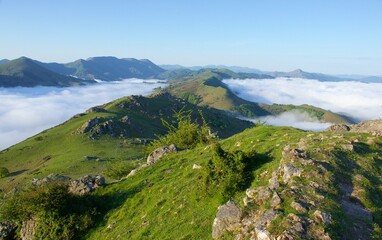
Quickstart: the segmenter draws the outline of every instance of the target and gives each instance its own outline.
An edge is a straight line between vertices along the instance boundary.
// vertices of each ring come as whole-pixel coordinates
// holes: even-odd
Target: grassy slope
[[[192,169],[193,164],[199,164],[204,167],[211,156],[210,151],[203,147],[185,151],[165,157],[155,165],[147,168],[123,182],[106,187],[97,191],[94,195],[104,199],[112,199],[103,206],[102,212],[103,216],[97,227],[86,236],[87,239],[112,239],[116,238],[139,239],[209,239],[211,235],[211,227],[218,207],[222,202],[221,197],[216,194],[208,196],[201,190],[200,183],[201,170]],[[382,161],[381,157],[382,145],[382,138],[377,139],[374,145],[365,144],[369,134],[348,133],[337,135],[330,133],[312,133],[284,127],[255,127],[222,141],[222,145],[225,150],[238,150],[249,151],[256,150],[257,156],[251,164],[253,171],[253,179],[248,183],[248,187],[266,185],[271,174],[279,165],[282,150],[287,143],[296,148],[300,140],[305,141],[306,151],[313,158],[327,160],[325,176],[329,178],[328,183],[323,179],[307,178],[295,178],[296,185],[306,186],[311,180],[324,185],[319,191],[325,198],[316,203],[317,207],[332,214],[332,224],[324,227],[335,240],[341,235],[349,237],[349,230],[354,222],[343,213],[339,204],[339,180],[346,178],[361,192],[361,203],[371,211],[374,217],[374,231],[382,226],[382,191],[381,187],[382,175]],[[304,195],[310,197],[315,193],[305,191],[305,187],[301,187],[301,195],[290,195],[288,199],[283,194],[282,213],[275,221],[271,233],[279,233],[283,231],[283,226],[276,223],[283,221],[289,213],[298,213],[288,205],[295,199]],[[342,149],[339,145],[358,138],[357,150],[353,152]],[[307,166],[303,167],[306,174],[313,174],[317,171],[322,171],[319,166]],[[269,204],[244,209],[247,214],[260,208],[268,208]],[[241,205],[245,192],[238,192],[234,200]],[[351,166],[347,165],[348,160],[355,164]],[[309,212],[303,216],[310,216],[313,212]],[[106,228],[110,224],[114,226],[110,229]],[[343,156],[347,156],[346,162]],[[279,191],[287,187],[283,186]],[[233,238],[228,235],[227,239]],[[379,234],[374,232],[375,236]]]
[[[246,76],[234,73],[227,70],[215,70],[207,69],[190,76],[170,81],[169,92],[177,96],[188,100],[201,106],[209,106],[214,108],[236,112],[249,117],[255,116],[276,115],[286,111],[296,110],[308,112],[312,116],[316,117],[320,120],[327,122],[340,123],[348,123],[350,120],[338,114],[308,105],[303,105],[299,106],[274,104],[272,105],[253,103],[240,98],[230,91],[228,87],[220,81],[225,78],[242,78]]]
[[[83,80],[61,75],[51,71],[41,66],[32,60],[24,57],[18,59],[7,62],[0,64],[0,86],[5,87],[9,87],[22,86],[26,87],[43,86],[69,86],[82,85],[85,83]]]
[[[150,98],[140,97],[126,97],[101,106],[106,112],[92,112],[75,117],[56,127],[49,129],[18,144],[0,152],[0,166],[8,168],[13,176],[0,180],[0,189],[8,190],[35,177],[41,178],[51,173],[57,173],[73,177],[77,177],[87,174],[102,174],[107,165],[115,161],[141,159],[145,154],[146,146],[138,142],[136,138],[154,138],[156,134],[164,134],[167,130],[162,126],[161,117],[171,122],[171,117],[175,110],[179,110],[183,107],[193,110],[194,119],[200,118],[197,107],[166,95],[157,95]],[[206,120],[221,137],[227,137],[253,125],[248,122],[242,121],[226,115],[220,111],[211,109],[202,109]],[[127,131],[127,136],[122,138],[108,134],[97,136],[95,141],[89,138],[90,133],[82,134],[76,133],[86,121],[96,117],[104,118],[104,120],[113,119],[116,124]],[[128,116],[131,124],[126,126],[120,122],[124,116]],[[84,156],[94,156],[100,159],[99,161],[85,159]]]

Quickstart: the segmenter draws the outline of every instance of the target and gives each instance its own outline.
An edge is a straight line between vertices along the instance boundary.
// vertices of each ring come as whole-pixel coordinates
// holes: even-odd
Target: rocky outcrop
[[[335,125],[331,125],[331,126],[325,130],[329,131],[334,132],[346,132],[350,131],[351,128],[349,128],[351,127],[345,124],[333,124]]]
[[[33,240],[35,235],[38,222],[37,221],[35,218],[30,218],[22,223],[22,226],[20,230],[20,239],[25,240]]]
[[[43,184],[47,184],[56,181],[69,181],[70,179],[70,177],[65,176],[54,173],[50,173],[47,177],[41,179],[35,178],[32,179],[32,184],[36,186],[39,185]]]
[[[83,134],[88,132],[95,126],[100,123],[101,120],[102,122],[102,118],[94,117],[96,118],[93,118],[87,121],[82,125],[78,131],[78,133]]]
[[[382,136],[382,120],[371,120],[369,121],[365,121],[358,124],[347,125],[341,124],[335,124],[331,126],[327,129],[327,131],[338,132],[348,132],[348,131],[352,132],[369,133],[376,137]]]
[[[225,204],[219,207],[215,218],[213,223],[212,230],[212,238],[217,238],[223,235],[224,231],[233,231],[237,229],[240,225],[240,222],[243,214],[241,209],[231,200]]]
[[[16,231],[18,227],[17,226],[15,223],[8,221],[4,221],[6,222],[0,222],[0,240],[11,240],[16,239]]]
[[[69,185],[69,192],[70,192],[76,195],[84,195],[89,193],[93,191],[97,188],[105,185],[105,179],[103,176],[97,175],[97,176],[93,178],[92,176],[88,175],[86,175],[77,180],[71,181]]]
[[[147,158],[147,164],[150,165],[151,165],[157,162],[159,159],[168,154],[177,152],[177,149],[175,145],[174,144],[170,144],[172,145],[160,147],[156,149],[151,153],[149,155]]]
[[[131,126],[131,119],[127,116],[125,116],[120,119],[111,119],[96,117],[89,120],[84,123],[76,132],[77,134],[81,134],[90,133],[90,139],[94,139],[98,136],[107,134],[115,137],[119,136],[120,137],[127,137],[128,135],[128,126],[132,127],[135,129],[137,128],[133,126]]]
[[[86,113],[94,113],[103,112],[107,112],[104,108],[97,106],[93,107],[92,107],[87,110],[86,109]]]
[[[266,240],[275,239],[279,240],[300,239],[331,239],[322,226],[331,223],[331,216],[317,207],[318,195],[314,197],[303,194],[306,192],[314,193],[320,185],[312,181],[311,184],[304,185],[300,185],[298,178],[309,179],[324,179],[324,174],[326,169],[321,167],[315,159],[310,159],[307,153],[302,148],[294,148],[287,144],[282,152],[282,156],[278,168],[271,174],[267,171],[260,177],[271,175],[267,186],[259,186],[250,188],[246,190],[246,195],[243,200],[245,206],[251,206],[252,210],[241,220],[239,230],[235,240],[248,239]],[[278,230],[282,229],[281,233],[276,234],[271,230],[272,223],[277,219]],[[306,216],[298,216],[294,213],[290,213],[285,217],[285,208],[292,209],[297,213]],[[320,171],[306,172],[304,166],[309,166],[309,169],[316,168]],[[301,139],[299,146],[304,147],[307,139]],[[308,214],[314,215],[314,219],[309,219]]]
[[[86,175],[77,180],[73,180],[69,177],[60,175],[59,174],[51,173],[53,174],[49,174],[46,178],[40,179],[36,178],[32,179],[32,184],[36,186],[43,184],[48,184],[55,181],[59,181],[68,183],[69,187],[69,192],[70,192],[76,195],[84,195],[93,191],[97,188],[106,185],[105,179],[103,176],[99,175],[93,177],[89,175]]]

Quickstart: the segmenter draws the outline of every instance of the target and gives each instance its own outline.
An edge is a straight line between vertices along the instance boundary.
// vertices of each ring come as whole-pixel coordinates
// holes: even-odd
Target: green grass
[[[92,112],[79,115],[53,128],[44,131],[22,142],[0,152],[0,167],[6,167],[10,172],[10,177],[0,178],[0,188],[7,192],[14,187],[22,185],[34,178],[40,178],[45,177],[51,173],[56,173],[76,178],[88,174],[106,174],[108,166],[118,163],[137,160],[145,157],[148,140],[156,138],[156,135],[164,135],[168,131],[162,124],[161,117],[170,123],[174,120],[173,113],[182,109],[192,111],[192,119],[201,124],[202,120],[198,110],[202,111],[207,124],[222,138],[228,137],[253,125],[249,122],[239,120],[228,116],[220,110],[200,108],[168,95],[154,95],[148,98],[140,96],[125,97],[99,107],[105,112]],[[96,135],[91,139],[92,133],[79,134],[82,125],[89,120],[97,117],[101,119],[101,124],[111,119],[115,122],[115,134],[106,133],[101,135]],[[130,123],[123,123],[122,119],[127,115]],[[125,133],[125,137],[120,137],[121,132]],[[91,156],[87,160],[85,156]]]
[[[305,112],[310,116],[324,122],[341,123],[346,123],[351,122],[351,120],[341,115],[319,108],[307,105],[303,105],[299,106],[275,104],[270,105],[266,104],[261,104],[247,101],[236,96],[222,81],[223,79],[230,78],[240,78],[251,77],[248,76],[237,74],[224,69],[214,70],[210,69],[206,69],[195,74],[181,78],[171,80],[167,90],[172,94],[200,106],[207,106],[222,110],[229,111],[248,117],[254,117],[270,115],[277,115],[284,112],[291,111],[296,111]]]

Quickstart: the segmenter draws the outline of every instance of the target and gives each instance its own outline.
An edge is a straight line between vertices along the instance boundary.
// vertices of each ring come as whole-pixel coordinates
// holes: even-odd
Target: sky
[[[68,0],[62,1],[40,0],[0,0],[0,59],[5,58],[12,59],[24,56],[47,62],[69,62],[81,58],[104,56],[147,58],[158,64],[179,64],[187,66],[215,64],[233,65],[256,68],[267,71],[289,71],[299,68],[311,72],[320,72],[332,74],[349,74],[382,75],[382,0],[323,0],[317,1],[295,0],[243,0],[239,1],[217,0],[195,0],[191,1],[175,0],[141,0],[137,1],[127,0]]]

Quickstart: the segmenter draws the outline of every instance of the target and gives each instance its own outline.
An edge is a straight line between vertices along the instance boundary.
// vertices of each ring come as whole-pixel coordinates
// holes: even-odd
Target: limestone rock
[[[300,203],[295,201],[294,201],[289,205],[297,211],[301,213],[307,213],[308,210]]]
[[[92,107],[87,110],[86,109],[86,113],[102,112],[107,112],[106,110],[98,106],[94,106],[96,107]]]
[[[218,211],[214,220],[212,228],[212,238],[217,238],[221,236],[226,230],[229,231],[233,231],[238,227],[241,220],[243,214],[241,209],[231,200],[230,200],[225,204],[223,205],[218,208]]]
[[[327,127],[326,131],[337,132],[346,132],[350,131],[351,128],[347,125],[343,124],[333,124],[335,125],[331,125],[328,129]]]
[[[255,229],[257,240],[271,240],[269,231],[264,227],[262,226],[258,226],[260,227],[256,227]]]
[[[151,153],[149,155],[147,159],[147,164],[151,165],[158,161],[160,158],[168,154],[172,153],[177,152],[177,149],[175,145],[174,144],[170,144],[172,145],[161,147],[156,149]]]
[[[284,183],[288,183],[292,177],[297,176],[301,176],[302,170],[290,164],[285,164],[283,170],[284,170],[283,179]]]
[[[76,195],[84,195],[89,193],[93,191],[98,187],[100,187],[106,184],[105,182],[105,178],[102,176],[98,175],[94,178],[89,175],[87,175],[77,180],[71,181],[69,187],[69,192],[70,192]]]
[[[80,134],[83,134],[88,132],[101,121],[101,118],[100,118],[97,117],[93,118],[84,123],[80,128],[79,131]]]
[[[271,207],[275,207],[281,204],[282,200],[281,199],[277,193],[278,192],[274,192],[274,193],[270,202]]]
[[[268,200],[272,195],[272,192],[270,188],[265,188],[267,187],[259,186],[261,187],[250,188],[246,190],[246,195],[250,198],[255,199],[253,200],[259,204],[261,204]]]
[[[17,225],[9,221],[4,221],[6,222],[0,222],[0,240],[7,240],[16,239],[16,235]]]
[[[319,211],[320,210],[316,210],[313,215],[314,215],[315,219],[319,222],[322,222],[326,224],[330,224],[331,222],[331,215],[327,213]]]
[[[36,234],[37,220],[34,218],[32,218],[27,220],[22,223],[22,226],[20,230],[20,238],[23,240],[33,240],[34,238],[35,232]]]
[[[191,168],[196,169],[201,169],[202,167],[201,166],[197,164],[193,164],[193,167]]]
[[[70,179],[69,177],[61,175],[55,173],[51,173],[46,177],[42,179],[34,178],[32,180],[32,184],[36,186],[38,185],[52,183],[50,182],[57,181],[69,181]]]

